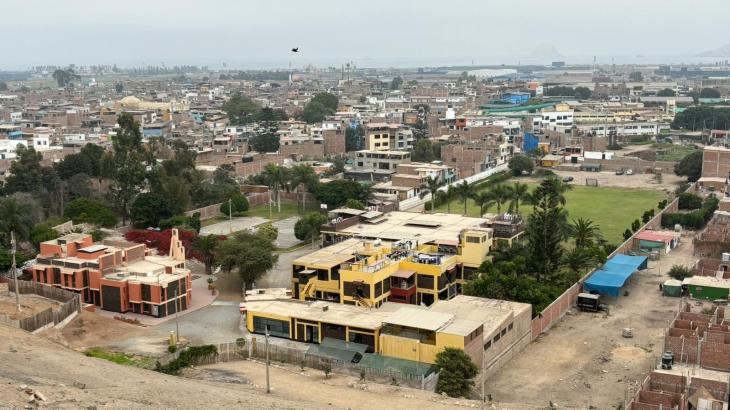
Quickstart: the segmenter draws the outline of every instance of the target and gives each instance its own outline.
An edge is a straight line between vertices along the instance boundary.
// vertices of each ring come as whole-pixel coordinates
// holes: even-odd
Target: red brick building
[[[91,235],[72,233],[40,244],[40,252],[32,268],[34,281],[81,293],[84,302],[98,306],[105,310],[123,313],[130,312],[162,317],[187,309],[191,301],[191,288],[192,282],[190,270],[185,267],[185,250],[178,237],[178,231],[173,229],[169,255],[160,256],[152,249],[148,249],[144,244],[110,241],[94,244]]]

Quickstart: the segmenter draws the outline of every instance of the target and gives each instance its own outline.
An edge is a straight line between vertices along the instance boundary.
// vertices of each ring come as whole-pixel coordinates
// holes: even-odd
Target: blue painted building
[[[531,93],[521,92],[510,92],[506,93],[502,93],[501,100],[512,104],[520,104],[527,103],[531,97]]]
[[[531,133],[525,132],[523,138],[522,151],[526,153],[536,150],[538,148],[539,138]]]

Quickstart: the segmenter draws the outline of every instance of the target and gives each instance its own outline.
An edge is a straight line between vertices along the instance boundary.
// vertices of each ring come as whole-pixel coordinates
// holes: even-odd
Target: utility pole
[[[273,221],[272,210],[272,198],[271,189],[269,189],[269,216],[270,221]]]
[[[481,402],[480,409],[484,409],[485,401],[485,362],[484,355],[482,356],[481,365]]]
[[[269,350],[269,325],[265,325],[265,341],[266,363],[266,392],[270,394],[270,372],[269,367],[270,369]]]
[[[14,231],[11,231],[11,253],[12,257],[11,268],[13,273],[15,290],[16,303],[17,311],[20,312],[21,310],[19,299],[19,293],[17,273],[16,262],[16,242],[14,236]]]

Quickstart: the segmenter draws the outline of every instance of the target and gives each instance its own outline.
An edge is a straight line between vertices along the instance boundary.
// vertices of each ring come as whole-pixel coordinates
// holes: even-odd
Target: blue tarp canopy
[[[631,256],[623,254],[617,254],[606,262],[601,268],[597,270],[585,281],[583,286],[585,291],[593,291],[602,294],[618,297],[621,288],[632,274],[636,271],[647,267],[647,257],[643,256]]]

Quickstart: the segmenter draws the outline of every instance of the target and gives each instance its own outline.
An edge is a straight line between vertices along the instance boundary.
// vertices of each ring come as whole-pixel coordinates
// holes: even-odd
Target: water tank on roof
[[[723,262],[727,262],[730,261],[730,253],[722,253],[722,260]]]

